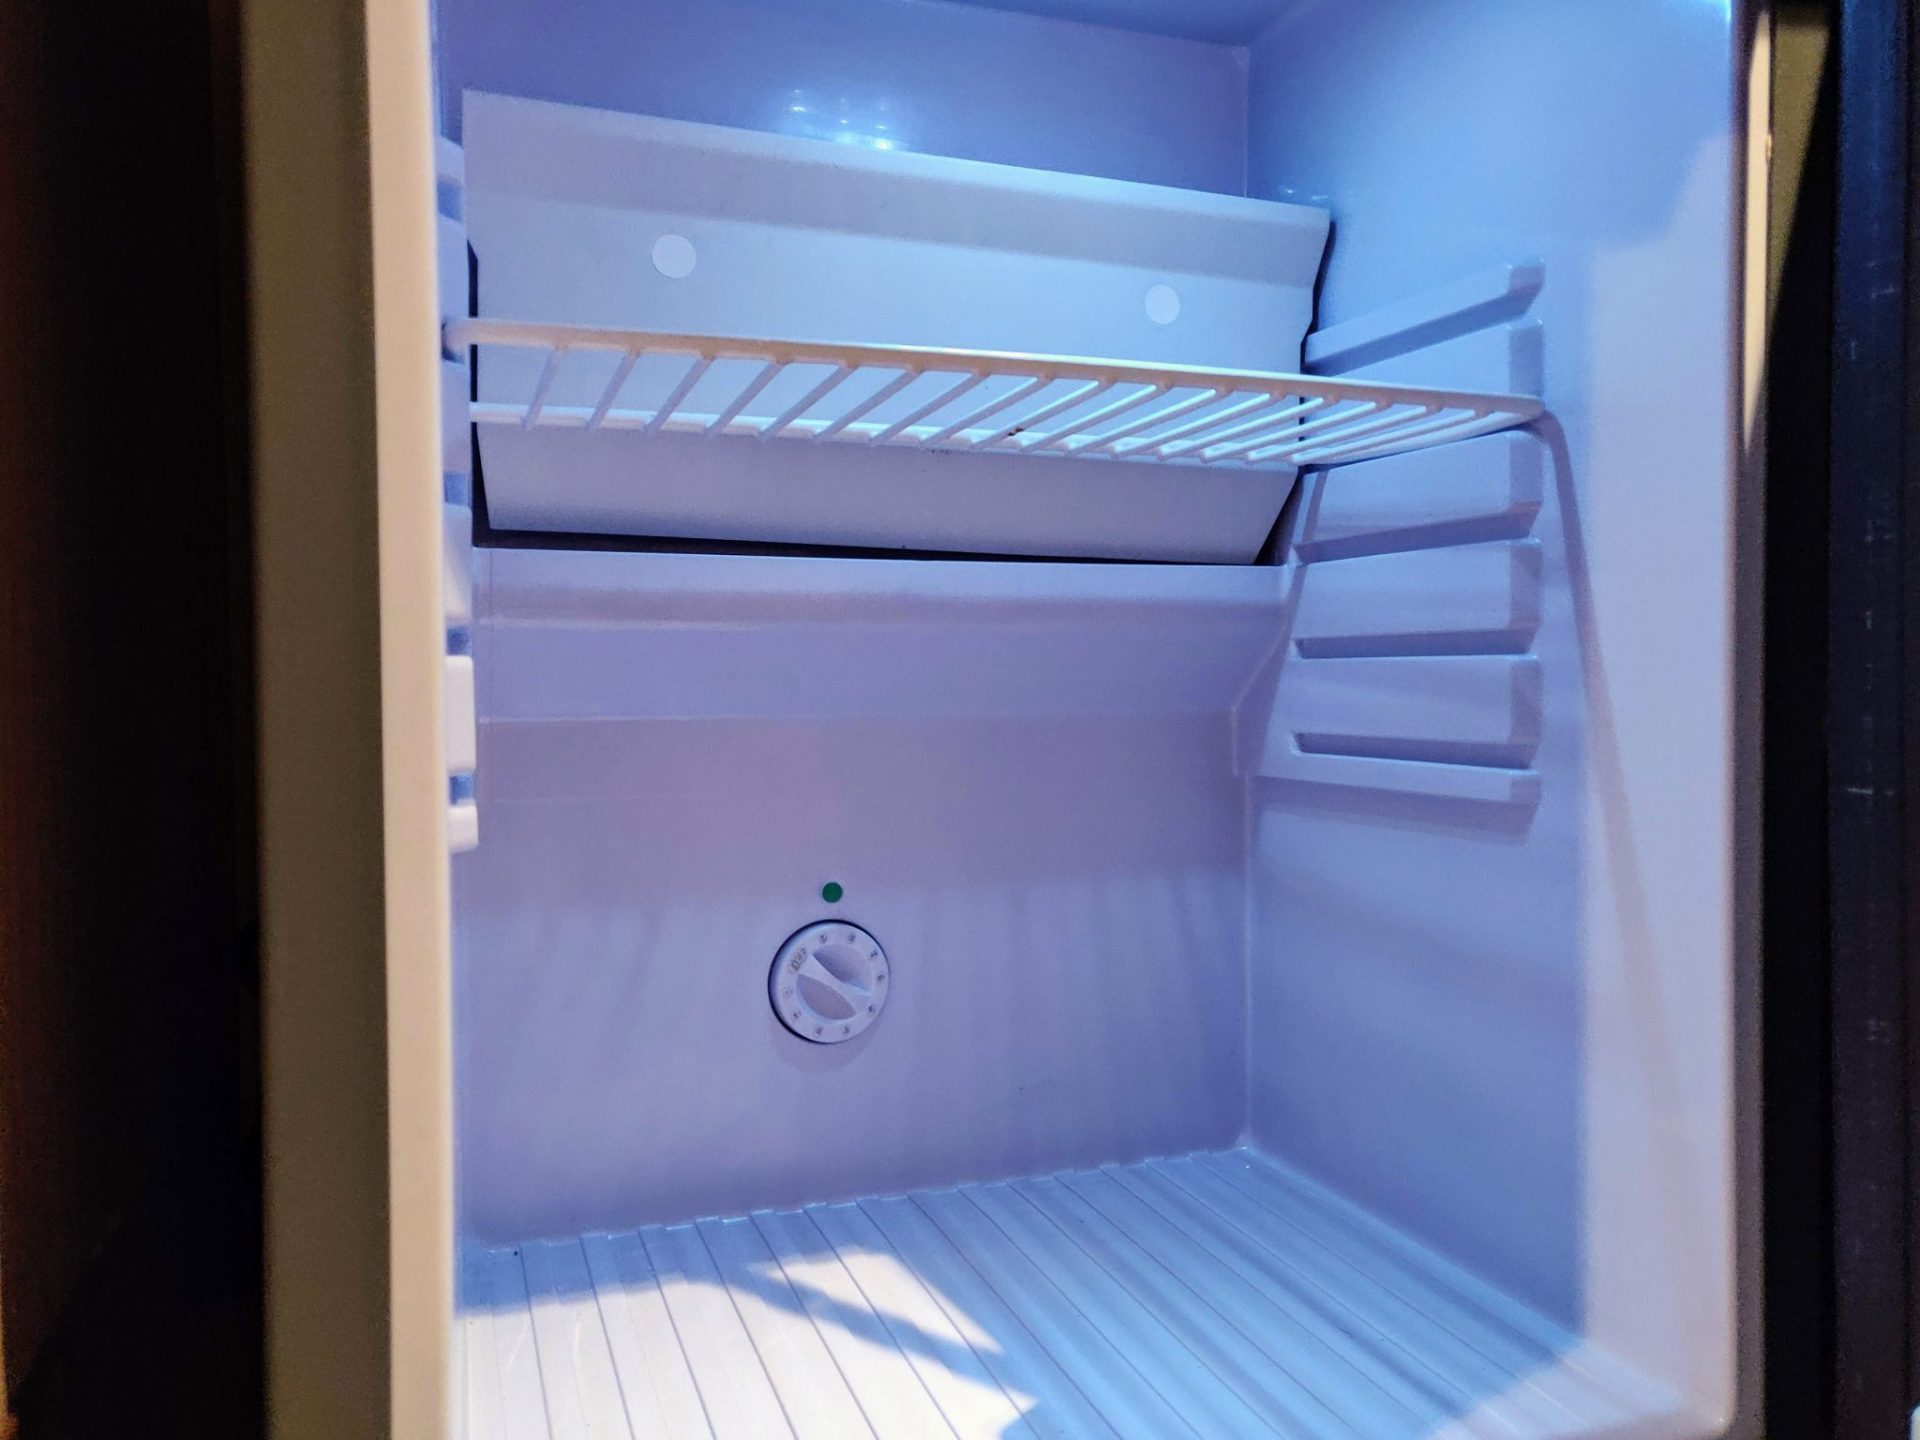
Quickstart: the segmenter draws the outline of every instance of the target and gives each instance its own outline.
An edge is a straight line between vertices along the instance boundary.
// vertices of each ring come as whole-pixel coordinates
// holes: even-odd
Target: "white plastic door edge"
[[[392,1435],[398,1440],[426,1440],[452,1433],[453,1236],[450,899],[447,772],[442,711],[446,648],[442,573],[442,510],[436,182],[429,17],[424,0],[366,0],[366,19],[373,262],[387,960]]]

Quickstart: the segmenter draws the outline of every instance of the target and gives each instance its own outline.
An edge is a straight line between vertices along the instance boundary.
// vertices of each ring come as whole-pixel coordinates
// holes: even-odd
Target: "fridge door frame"
[[[1920,748],[1920,268],[1920,211],[1913,205],[1920,158],[1912,0],[1776,0],[1773,249],[1767,356],[1768,509],[1765,727],[1767,844],[1762,918],[1765,1096],[1766,1367],[1771,1435],[1907,1435],[1920,1399],[1920,1218],[1915,1183],[1920,1157],[1920,985],[1915,984],[1916,933],[1920,926],[1920,807],[1913,799]]]
[[[426,0],[240,0],[255,567],[269,1435],[444,1437],[454,1432],[451,983],[447,776],[441,718],[444,654],[432,77]]]
[[[1914,203],[1920,132],[1911,0],[1842,0],[1827,54],[1827,103],[1832,117],[1830,427],[1822,489],[1826,500],[1825,819],[1824,896],[1808,888],[1807,905],[1826,904],[1827,1072],[1810,1081],[1828,1113],[1829,1299],[1804,1338],[1830,1356],[1830,1430],[1837,1435],[1908,1433],[1920,1398],[1920,1328],[1915,1169],[1920,1153],[1920,1070],[1916,1069],[1915,941],[1920,917],[1920,808],[1913,800],[1920,754],[1920,371],[1920,219]]]
[[[277,1438],[351,1434],[448,1435],[458,1420],[454,1379],[450,944],[440,683],[442,654],[431,73],[426,4],[411,0],[243,0],[259,669],[270,1430]],[[1900,929],[1871,931],[1874,974],[1883,984],[1902,958]],[[1904,863],[1911,852],[1902,825],[1873,812],[1875,842]],[[1883,18],[1903,0],[1845,0],[1864,49],[1868,12]],[[1744,1224],[1743,1310],[1751,1317],[1758,1237]],[[1776,655],[1768,678],[1776,686],[1806,678]],[[1824,608],[1827,597],[1792,587],[1779,595]],[[1855,296],[1884,322],[1885,302]]]

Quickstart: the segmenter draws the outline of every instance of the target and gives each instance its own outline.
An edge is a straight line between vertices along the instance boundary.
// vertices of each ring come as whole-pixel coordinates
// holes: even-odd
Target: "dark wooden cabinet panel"
[[[191,1203],[237,1219],[238,1303],[258,1305],[258,1165],[240,1158],[257,1140],[257,964],[254,944],[244,392],[232,342],[239,333],[229,17],[203,3],[109,6],[86,0],[16,0],[0,9],[0,1326],[8,1387],[29,1408],[39,1366],[80,1363],[60,1334],[82,1304],[136,1306],[192,1324],[190,1302],[157,1253]],[[120,1271],[103,1295],[95,1272],[105,1263]],[[48,1420],[46,1434],[92,1433]]]

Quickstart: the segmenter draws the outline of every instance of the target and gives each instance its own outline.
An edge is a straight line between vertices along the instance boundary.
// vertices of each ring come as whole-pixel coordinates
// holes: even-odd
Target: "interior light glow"
[[[901,137],[894,106],[890,98],[850,92],[824,95],[796,87],[783,95],[776,128],[787,134],[886,152],[910,148]]]

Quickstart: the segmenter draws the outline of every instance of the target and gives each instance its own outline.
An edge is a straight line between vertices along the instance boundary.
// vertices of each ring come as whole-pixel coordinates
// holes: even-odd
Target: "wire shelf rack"
[[[512,356],[503,366],[517,400],[483,399],[472,404],[472,420],[487,425],[752,437],[761,440],[1265,469],[1337,465],[1454,442],[1526,424],[1544,411],[1537,397],[1397,385],[1285,373],[1157,365],[1114,360],[916,347],[811,343],[655,332],[471,317],[446,326],[449,350],[477,349],[490,391],[489,354]]]

